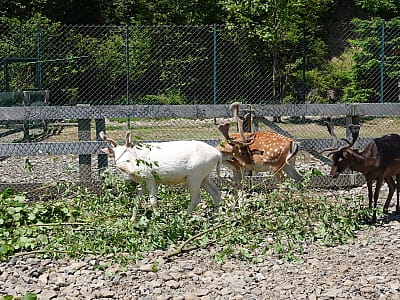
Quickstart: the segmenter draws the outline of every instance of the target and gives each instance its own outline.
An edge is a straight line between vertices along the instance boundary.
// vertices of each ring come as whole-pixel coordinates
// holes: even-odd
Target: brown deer
[[[347,168],[349,168],[353,171],[357,171],[363,174],[367,182],[368,190],[369,207],[371,208],[373,203],[373,211],[372,222],[376,222],[376,208],[380,190],[384,181],[388,183],[389,189],[388,196],[384,205],[384,211],[386,214],[395,189],[397,188],[397,198],[396,213],[400,213],[399,202],[400,176],[400,136],[396,134],[390,134],[374,139],[360,152],[352,148],[358,138],[360,126],[352,124],[348,126],[352,136],[351,142],[346,139],[341,139],[347,143],[339,148],[338,144],[338,139],[334,131],[332,119],[326,123],[329,132],[333,139],[333,146],[322,150],[321,153],[328,151],[328,156],[332,155],[332,163],[330,175],[335,178]],[[376,180],[375,192],[373,192],[372,182]],[[392,176],[396,176],[396,184],[393,179]]]
[[[277,133],[260,131],[261,132],[247,133],[243,132],[243,121],[239,116],[239,107],[240,103],[236,102],[231,104],[230,108],[238,124],[239,133],[228,133],[230,125],[229,123],[219,125],[218,128],[226,140],[216,147],[222,153],[223,159],[223,164],[232,170],[234,181],[239,191],[242,192],[242,187],[241,182],[243,178],[243,172],[247,170],[252,171],[261,172],[272,171],[278,182],[282,182],[283,176],[282,171],[288,174],[295,182],[299,182],[303,178],[289,162],[297,155],[299,148],[298,143],[292,139]]]

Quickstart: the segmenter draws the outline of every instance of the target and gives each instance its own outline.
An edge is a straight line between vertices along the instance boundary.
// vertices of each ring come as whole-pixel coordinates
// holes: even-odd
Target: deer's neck
[[[357,171],[363,174],[366,174],[377,167],[378,167],[378,162],[377,158],[374,158],[367,155],[366,156],[364,152],[360,153],[356,151],[350,150],[350,154],[351,154],[349,161],[349,168],[354,171]]]

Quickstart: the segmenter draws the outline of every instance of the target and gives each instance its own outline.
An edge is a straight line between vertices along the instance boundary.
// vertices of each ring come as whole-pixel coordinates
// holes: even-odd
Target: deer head
[[[111,143],[112,149],[106,148],[102,149],[103,152],[110,154],[114,152],[114,148],[120,147],[116,141],[106,136],[106,135],[102,130],[99,134],[99,136],[103,141]],[[132,147],[131,138],[131,133],[127,131],[125,139],[125,143],[124,147],[127,148],[128,148]]]
[[[245,133],[242,126],[244,121],[239,118],[239,103],[236,102],[230,105],[230,109],[238,123],[239,133],[235,133],[229,134],[229,122],[218,126],[226,141],[221,144],[218,148],[222,153],[225,161],[231,164],[236,170],[245,169],[254,169],[262,172],[271,169],[275,173],[279,172],[298,152],[298,144],[292,139],[274,132],[263,132]],[[301,176],[296,174],[297,180]]]
[[[333,144],[331,147],[323,149],[320,153],[328,152],[327,156],[332,156],[332,165],[330,175],[335,178],[347,168],[351,162],[352,156],[356,151],[351,149],[355,143],[359,135],[360,126],[358,125],[350,124],[348,127],[351,133],[352,137],[352,141],[349,141],[345,138],[340,139],[344,141],[348,144],[340,147],[338,145],[338,139],[334,131],[333,121],[329,118],[326,124],[329,133],[333,138]]]

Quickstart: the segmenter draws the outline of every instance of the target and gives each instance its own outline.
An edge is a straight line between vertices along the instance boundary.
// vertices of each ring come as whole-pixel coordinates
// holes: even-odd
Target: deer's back
[[[391,134],[378,138],[374,139],[375,145],[376,145],[374,151],[375,150],[377,158],[382,164],[386,166],[392,163],[394,159],[400,159],[400,135],[396,134]]]

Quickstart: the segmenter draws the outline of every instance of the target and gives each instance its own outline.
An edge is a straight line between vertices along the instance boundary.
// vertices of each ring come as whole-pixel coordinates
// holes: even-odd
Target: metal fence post
[[[41,31],[40,24],[37,28],[37,53],[36,72],[36,77],[35,84],[36,88],[41,88],[41,61],[40,63],[41,57]]]
[[[129,50],[129,25],[126,25],[125,30],[125,55],[126,75],[126,104],[129,105],[130,103],[130,97],[129,93],[130,87],[130,69]],[[129,130],[130,128],[130,119],[128,117],[127,124],[128,122],[127,126]]]
[[[213,104],[215,105],[217,102],[217,33],[216,24],[213,24]]]
[[[80,181],[82,182],[86,182],[90,181],[91,177],[91,155],[89,154],[82,154],[84,155],[79,155],[79,171]],[[91,139],[90,124],[90,119],[78,119],[78,140],[81,141],[90,141]],[[79,104],[76,106],[86,106],[89,104]]]
[[[384,20],[382,20],[381,25],[381,56],[380,75],[380,103],[383,103],[384,101],[384,74],[385,54],[385,24]]]
[[[98,164],[99,176],[103,170],[108,167],[108,158],[107,154],[98,154]],[[102,140],[99,135],[99,134],[101,131],[105,132],[105,119],[95,119],[96,131],[96,137],[97,141],[102,141]]]
[[[306,101],[306,63],[307,65],[306,58],[306,49],[307,45],[306,32],[306,25],[304,21],[303,26],[303,32],[302,51],[302,97],[302,103],[305,103]]]

